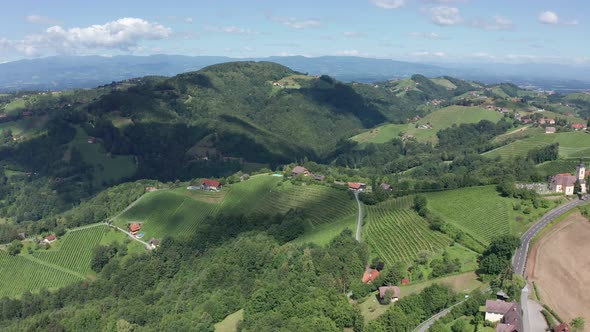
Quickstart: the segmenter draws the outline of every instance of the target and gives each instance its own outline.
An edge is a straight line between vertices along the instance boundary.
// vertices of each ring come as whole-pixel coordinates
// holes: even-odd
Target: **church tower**
[[[586,178],[585,170],[585,166],[583,162],[582,162],[577,166],[576,171],[576,180],[580,182],[581,188],[581,193],[586,194],[587,192],[587,185],[585,182],[585,176]]]

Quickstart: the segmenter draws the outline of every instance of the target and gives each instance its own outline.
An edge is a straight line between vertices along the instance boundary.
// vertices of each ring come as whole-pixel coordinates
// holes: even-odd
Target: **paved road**
[[[363,218],[362,209],[362,205],[358,197],[359,192],[355,191],[354,190],[354,195],[357,202],[358,208],[358,213],[357,226],[355,239],[359,242],[361,241],[361,231]]]
[[[526,332],[532,331],[530,329],[530,324],[529,303],[529,289],[528,284],[525,284],[524,288],[522,289],[521,296],[521,305],[523,317],[523,331]]]
[[[513,265],[514,271],[522,276],[524,276],[530,242],[534,236],[552,221],[563,214],[579,205],[588,202],[583,200],[575,199],[552,210],[547,213],[521,237],[521,246],[517,249],[513,259]]]

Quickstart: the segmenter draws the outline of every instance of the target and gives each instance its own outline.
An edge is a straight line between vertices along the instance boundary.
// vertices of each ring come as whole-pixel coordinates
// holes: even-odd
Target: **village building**
[[[383,190],[386,191],[390,191],[392,190],[391,185],[390,185],[386,183],[381,183],[379,187]]]
[[[160,241],[154,238],[151,238],[149,241],[150,247],[153,249],[157,248],[159,246],[160,242]]]
[[[553,332],[570,332],[570,330],[569,325],[565,322],[556,326],[553,330]]]
[[[132,235],[136,235],[141,229],[141,225],[138,223],[133,223],[129,225],[129,231],[130,231]]]
[[[23,232],[19,233],[18,234],[17,239],[22,241],[26,239],[26,234]]]
[[[564,173],[558,174],[552,177],[550,183],[550,189],[554,192],[564,193],[566,195],[573,195],[574,193],[575,185],[578,180],[580,187],[581,193],[584,194],[587,192],[587,185],[585,182],[586,173],[585,175],[585,165],[581,162],[576,168],[576,175],[572,175],[568,173]]]
[[[396,286],[381,286],[383,287],[379,287],[379,293],[382,303],[388,303],[395,302],[400,298],[401,292],[400,288]],[[388,291],[392,292],[391,293],[391,298],[387,299],[388,298],[385,298]]]
[[[201,189],[206,190],[212,190],[216,191],[220,189],[221,187],[221,185],[219,181],[207,179],[203,179],[201,182]]]
[[[402,283],[401,281],[402,286],[407,285],[411,282],[410,281],[408,278],[406,278],[402,279]]]
[[[554,127],[546,127],[545,130],[545,134],[551,134],[556,133],[556,128]]]
[[[577,131],[578,130],[585,130],[586,128],[587,127],[583,124],[573,124],[572,123],[571,128]]]
[[[361,191],[365,190],[366,188],[366,184],[362,183],[352,182],[348,182],[348,187],[350,190]]]
[[[97,141],[96,137],[90,136],[89,136],[87,140],[88,145],[89,144],[93,144],[96,143],[96,139]]]
[[[323,175],[318,174],[314,174],[314,179],[318,181],[323,181],[325,180],[325,176]]]
[[[373,269],[369,267],[367,267],[364,273],[362,278],[362,282],[366,284],[368,283],[372,283],[373,281],[379,277],[380,273],[377,269]]]
[[[145,192],[152,192],[157,190],[158,189],[154,186],[148,186],[146,187],[145,188]]]
[[[485,320],[494,323],[498,323],[496,326],[496,332],[523,332],[522,315],[522,310],[520,306],[517,302],[507,302],[499,300],[486,300],[485,311]]]
[[[302,174],[305,176],[309,176],[312,174],[309,170],[302,166],[295,166],[292,171],[292,176],[295,177],[301,174]]]
[[[45,244],[49,244],[55,242],[57,240],[57,236],[53,234],[46,236],[43,241]]]

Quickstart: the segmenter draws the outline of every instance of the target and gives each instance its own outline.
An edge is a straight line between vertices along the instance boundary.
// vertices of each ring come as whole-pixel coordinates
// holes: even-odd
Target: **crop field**
[[[200,222],[209,216],[214,215],[217,209],[217,205],[203,202],[191,198],[185,195],[171,191],[156,191],[145,195],[138,203],[115,220],[115,224],[120,227],[126,229],[129,222],[143,222],[141,232],[145,233],[144,240],[146,241],[153,237],[160,239],[166,235],[188,236],[192,234]]]
[[[499,156],[505,159],[509,158],[513,158],[517,156],[525,156],[530,149],[546,146],[555,143],[560,143],[559,154],[561,158],[586,158],[590,157],[590,135],[582,132],[563,132],[565,133],[548,134],[538,135],[521,140],[516,141],[509,144],[482,154],[487,157],[494,158]]]
[[[100,243],[103,236],[108,230],[107,226],[102,225],[100,226],[86,228],[69,232],[60,239],[59,238],[60,245],[57,250],[38,251],[33,253],[33,257],[46,262],[52,264],[65,268],[85,276],[86,275],[92,273],[90,267],[90,263],[92,256],[93,249]]]
[[[116,181],[120,179],[132,176],[136,170],[136,166],[132,156],[124,156],[120,155],[108,156],[100,143],[90,144],[87,142],[88,136],[83,129],[78,127],[76,136],[72,142],[70,142],[70,147],[76,147],[80,152],[84,161],[89,164],[94,166],[94,186],[101,186],[103,182],[107,183]]]
[[[367,220],[363,230],[363,238],[368,244],[373,254],[376,254],[388,264],[390,264],[401,261],[409,262],[416,258],[418,254],[421,250],[427,250],[434,253],[441,251],[451,243],[450,239],[442,233],[435,232],[430,229],[428,223],[415,212],[409,209],[390,209],[378,206],[367,208]]]
[[[482,242],[487,243],[496,236],[507,234],[511,234],[512,210],[512,199],[501,197],[496,191],[493,185],[483,187],[474,187],[442,192],[427,194],[429,209],[435,214],[443,218],[444,220],[453,224]]]
[[[387,124],[352,137],[352,140],[362,143],[385,143],[395,138],[399,138],[400,133],[414,136],[418,141],[435,143],[437,140],[436,134],[439,130],[448,128],[454,124],[471,123],[476,123],[482,120],[488,120],[494,122],[499,121],[503,115],[494,111],[479,107],[450,106],[436,111],[427,115],[416,123],[404,124]],[[434,127],[431,129],[422,129],[416,128],[416,125],[424,125],[429,123]]]
[[[409,196],[404,196],[388,200],[380,203],[379,207],[387,209],[411,209],[414,203],[414,196],[412,195],[407,195]]]
[[[33,259],[30,259],[25,256],[11,256],[6,252],[0,249],[0,296],[6,296],[10,297],[19,296],[26,290],[33,292],[38,291],[43,288],[52,289],[64,286],[79,281],[84,280],[76,275],[48,265],[41,264]]]

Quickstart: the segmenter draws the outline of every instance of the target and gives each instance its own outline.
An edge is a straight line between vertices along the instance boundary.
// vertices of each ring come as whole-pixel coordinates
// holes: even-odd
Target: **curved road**
[[[431,317],[427,320],[423,322],[414,329],[413,332],[426,332],[436,321],[445,316],[456,306],[464,302],[467,298],[455,304]]]
[[[532,226],[530,229],[521,236],[521,246],[517,249],[513,258],[513,266],[514,272],[524,277],[527,258],[530,242],[538,233],[552,221],[563,214],[579,205],[587,202],[586,200],[575,199],[571,201],[553,209],[540,218],[538,222]]]
[[[358,242],[360,242],[361,238],[361,232],[363,216],[362,213],[362,205],[358,197],[358,191],[354,191],[354,195],[357,202],[358,208],[358,215],[357,224],[356,235],[355,237]]]

